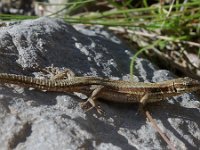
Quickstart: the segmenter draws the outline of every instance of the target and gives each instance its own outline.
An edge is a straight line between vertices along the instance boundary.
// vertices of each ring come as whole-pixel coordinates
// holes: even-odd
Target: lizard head
[[[200,89],[200,81],[190,78],[186,77],[184,78],[180,78],[176,80],[173,82],[174,88],[177,92],[177,93],[192,92]]]

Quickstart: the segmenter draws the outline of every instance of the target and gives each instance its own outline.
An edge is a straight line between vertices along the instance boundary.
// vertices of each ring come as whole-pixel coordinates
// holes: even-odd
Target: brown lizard
[[[101,98],[109,101],[125,103],[137,103],[143,104],[140,106],[144,106],[144,104],[159,101],[163,99],[175,96],[185,93],[192,92],[200,89],[200,81],[189,78],[181,78],[165,81],[154,83],[134,82],[119,80],[103,79],[105,78],[87,76],[83,77],[70,77],[74,75],[70,70],[66,70],[68,71],[55,75],[55,78],[51,79],[40,79],[32,77],[20,75],[10,74],[4,73],[0,73],[0,83],[4,83],[15,84],[26,87],[32,87],[41,90],[51,91],[68,92],[72,93],[75,92],[83,93],[89,97],[87,101],[82,103],[81,107],[87,111],[95,107],[100,114],[102,112],[97,103],[97,99]],[[145,111],[147,116],[160,134],[172,149],[176,149],[174,147],[167,138],[160,130],[157,126],[153,119],[150,115],[148,111]],[[65,76],[68,76],[68,78],[64,79]]]
[[[12,74],[0,73],[0,83],[4,83],[15,84],[26,87],[32,87],[41,90],[52,91],[67,92],[71,93],[76,92],[83,93],[89,97],[87,101],[81,104],[83,109],[89,110],[95,107],[100,114],[101,111],[97,104],[99,98],[109,101],[125,103],[140,103],[143,105],[147,103],[155,102],[171,97],[176,96],[181,94],[195,91],[200,89],[200,81],[192,79],[187,77],[185,78],[181,78],[165,81],[154,83],[134,82],[119,80],[103,79],[105,78],[87,76],[81,77],[74,77],[66,79],[51,79],[40,79],[32,77]],[[90,108],[88,108],[88,104],[92,104]]]

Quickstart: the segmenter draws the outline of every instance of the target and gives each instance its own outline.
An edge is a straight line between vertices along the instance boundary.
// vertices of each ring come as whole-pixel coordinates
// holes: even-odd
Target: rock
[[[78,103],[84,101],[72,94],[62,93],[43,92],[39,91],[12,85],[1,85],[0,90],[1,94],[0,99],[0,141],[1,149],[49,149],[95,149],[99,150],[110,149],[167,149],[167,145],[156,132],[150,123],[141,115],[136,115],[138,104],[118,104],[107,102],[101,102],[102,107],[106,113],[106,116],[101,116],[94,110],[84,113],[81,109]],[[0,27],[0,72],[4,72],[34,76],[40,76],[39,72],[33,68],[36,66],[45,67],[53,65],[60,68],[64,67],[72,69],[77,75],[89,75],[123,79],[129,80],[129,68],[132,51],[121,41],[116,37],[104,29],[98,26],[93,26],[89,28],[76,25],[72,27],[61,20],[45,18],[12,23],[5,27]],[[195,95],[191,94],[184,94],[159,103],[150,104],[148,107],[154,118],[160,127],[170,139],[177,149],[197,149],[200,144],[200,131],[199,127],[200,121],[199,107],[200,103]],[[139,58],[135,64],[135,81],[150,81],[155,82],[170,79],[174,76],[168,70],[159,70],[147,60]]]

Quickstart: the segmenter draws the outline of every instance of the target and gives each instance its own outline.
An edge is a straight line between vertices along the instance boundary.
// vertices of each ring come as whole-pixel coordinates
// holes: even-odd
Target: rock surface
[[[135,115],[137,111],[138,105],[116,104],[105,102],[100,103],[107,115],[103,116],[99,115],[95,110],[85,113],[80,108],[78,103],[83,101],[78,97],[71,94],[61,93],[43,92],[20,87],[13,85],[0,85],[0,145],[2,150],[11,149],[21,150],[26,149],[41,149],[46,150],[63,149],[95,149],[99,150],[112,149],[118,150],[123,149],[168,149],[166,144],[156,132],[149,122],[142,115]],[[32,67],[37,66],[44,67],[53,65],[57,67],[63,67],[72,69],[78,75],[88,75],[108,77],[116,77],[120,79],[128,80],[130,58],[133,52],[117,38],[100,27],[96,26],[89,29],[77,25],[73,27],[60,20],[47,18],[38,18],[40,19],[11,23],[6,27],[0,27],[0,72],[3,72],[36,76],[41,75]],[[165,132],[177,149],[198,149],[200,144],[200,116],[199,109],[200,103],[195,95],[191,94],[185,94],[169,100],[149,105],[149,109],[161,129]],[[147,60],[143,59],[137,59],[135,66],[136,81],[151,81],[153,82],[171,79],[173,75],[169,71],[163,70],[159,70]]]

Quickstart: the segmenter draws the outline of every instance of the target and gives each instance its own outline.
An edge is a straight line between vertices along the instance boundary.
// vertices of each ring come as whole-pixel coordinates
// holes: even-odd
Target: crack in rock
[[[19,131],[20,132],[15,133],[11,139],[9,141],[9,149],[13,149],[17,147],[19,143],[22,143],[26,141],[27,137],[29,137],[32,131],[31,132],[31,127],[32,127],[31,123],[27,122],[25,123],[24,123],[22,127]]]

